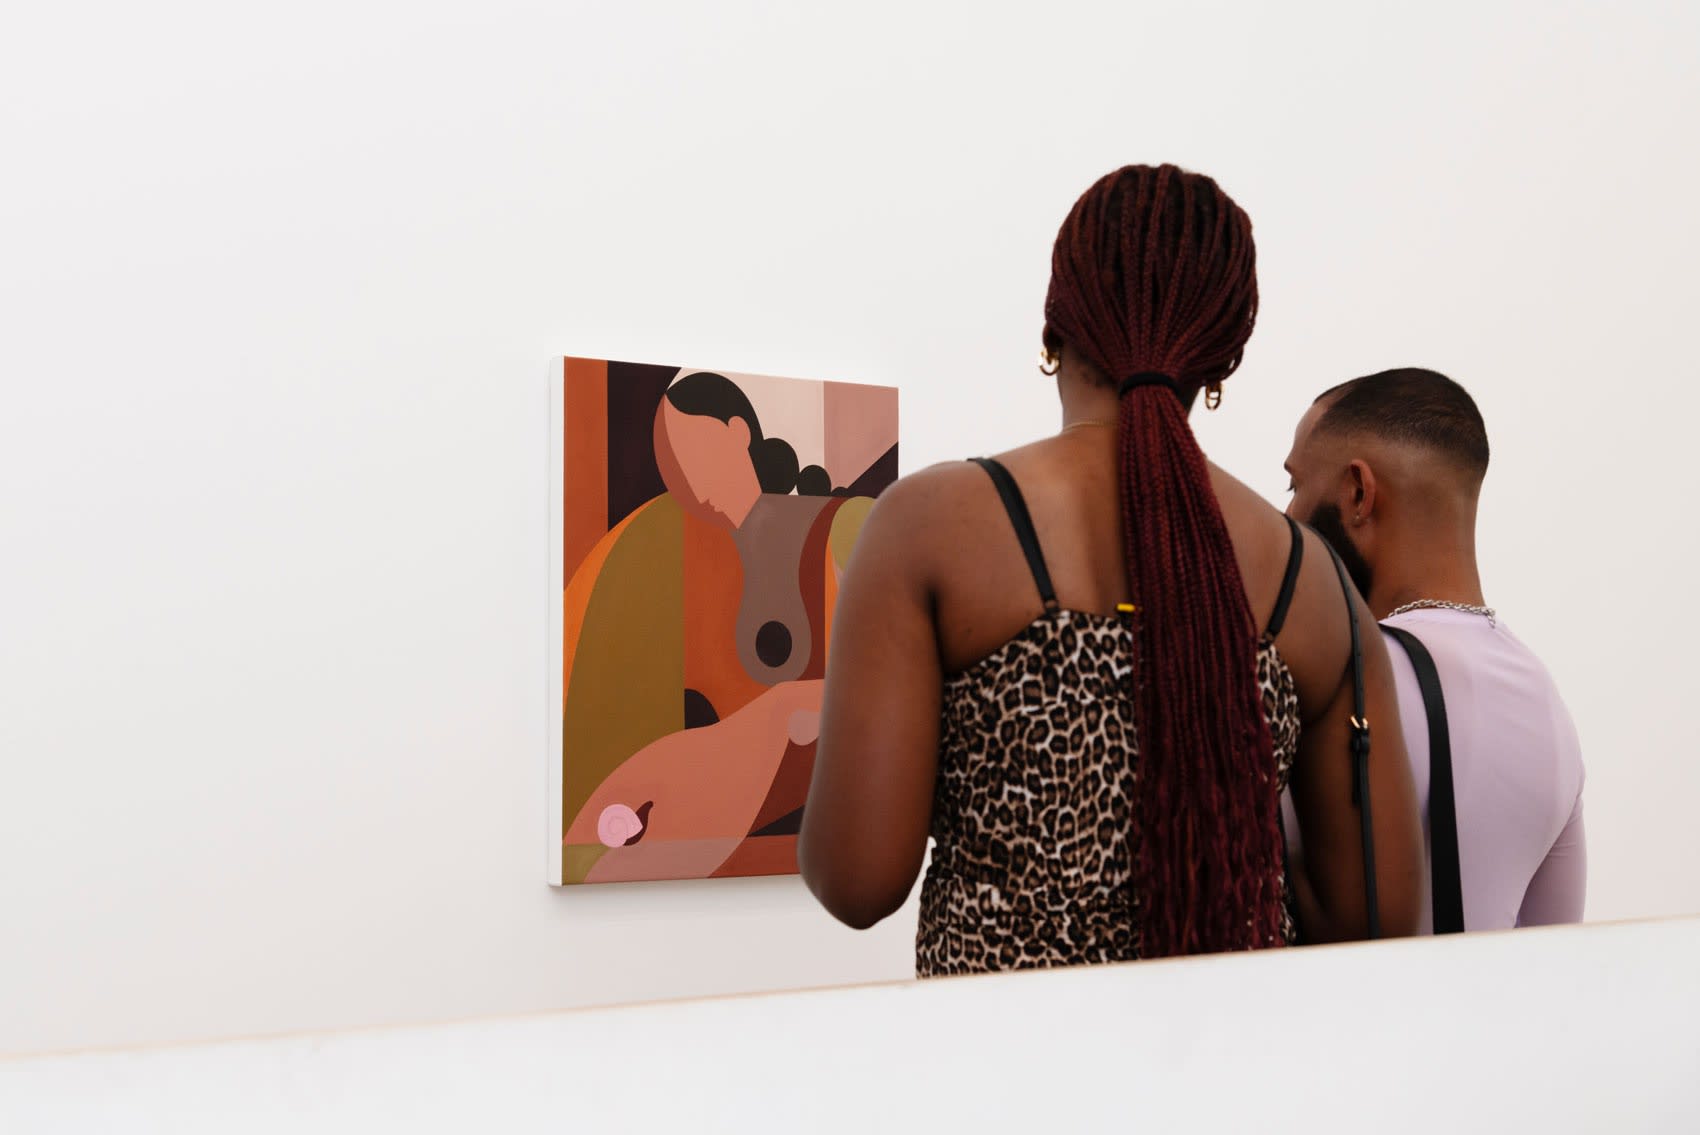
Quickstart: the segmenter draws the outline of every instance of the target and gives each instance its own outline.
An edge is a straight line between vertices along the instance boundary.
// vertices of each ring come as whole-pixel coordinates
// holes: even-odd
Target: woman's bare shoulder
[[[1212,462],[1207,462],[1212,488],[1231,524],[1236,521],[1253,526],[1255,531],[1279,537],[1279,542],[1284,548],[1289,542],[1289,529],[1281,511],[1273,504],[1237,477]]]
[[[922,521],[942,513],[947,513],[961,506],[965,498],[971,498],[982,484],[989,483],[985,472],[968,460],[935,464],[902,477],[879,495],[874,506],[874,514],[891,520]]]
[[[1284,573],[1292,546],[1291,529],[1280,510],[1236,477],[1210,462],[1209,467],[1212,487],[1231,535],[1254,609],[1263,610],[1262,593],[1267,590],[1271,602],[1275,591],[1265,583],[1277,583]]]
[[[937,464],[904,476],[882,492],[875,501],[866,521],[865,533],[917,550],[948,537],[948,531],[979,509],[981,494],[991,487],[985,472],[970,462],[957,461]]]

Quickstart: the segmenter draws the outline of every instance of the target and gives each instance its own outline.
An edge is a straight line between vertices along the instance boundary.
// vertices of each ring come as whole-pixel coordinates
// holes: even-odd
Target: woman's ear
[[[735,415],[728,420],[727,425],[742,447],[747,448],[751,442],[751,429],[748,423],[741,417]]]

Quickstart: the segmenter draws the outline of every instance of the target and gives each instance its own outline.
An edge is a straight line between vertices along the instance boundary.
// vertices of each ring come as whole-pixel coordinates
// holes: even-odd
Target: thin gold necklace
[[[1060,432],[1064,434],[1086,427],[1111,427],[1117,425],[1117,422],[1102,420],[1083,420],[1064,426]]]

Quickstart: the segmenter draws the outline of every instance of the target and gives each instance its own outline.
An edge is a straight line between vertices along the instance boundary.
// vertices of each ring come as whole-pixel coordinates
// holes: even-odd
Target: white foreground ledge
[[[0,1131],[508,1131],[1131,1130],[1575,1131],[1700,1130],[1700,919],[1677,919],[982,978],[640,1006],[370,1031],[0,1061]]]

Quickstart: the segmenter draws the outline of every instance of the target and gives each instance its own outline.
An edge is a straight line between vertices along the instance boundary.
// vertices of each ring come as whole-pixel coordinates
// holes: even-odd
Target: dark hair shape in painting
[[[830,477],[825,469],[817,465],[810,465],[799,471],[797,482],[797,494],[805,496],[832,496],[834,492]]]
[[[824,469],[813,465],[800,469],[797,456],[791,445],[781,439],[765,437],[753,405],[741,389],[725,376],[710,372],[697,372],[679,380],[668,388],[665,396],[675,409],[687,414],[712,417],[724,423],[736,418],[745,422],[750,434],[749,454],[763,493],[787,494],[795,490],[804,495],[831,495],[830,478]]]

